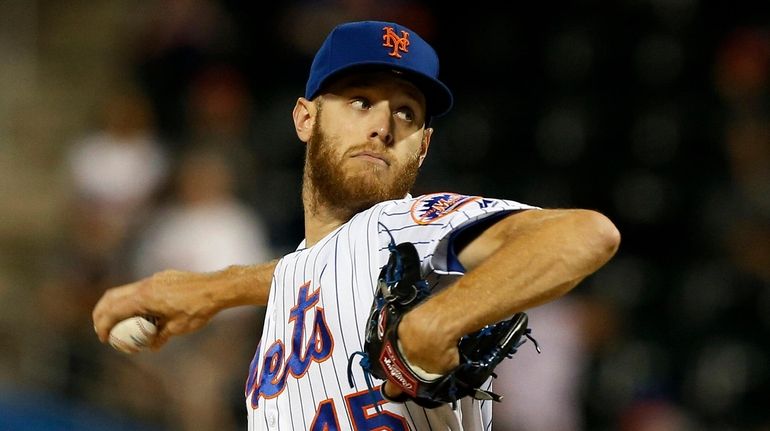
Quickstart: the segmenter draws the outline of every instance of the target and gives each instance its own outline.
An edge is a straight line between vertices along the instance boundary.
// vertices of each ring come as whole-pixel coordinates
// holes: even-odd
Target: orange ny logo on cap
[[[409,40],[408,41],[409,34],[405,31],[401,31],[402,37],[398,36],[392,27],[384,26],[383,45],[385,47],[392,48],[392,51],[388,54],[393,57],[401,58],[399,51],[408,52]]]

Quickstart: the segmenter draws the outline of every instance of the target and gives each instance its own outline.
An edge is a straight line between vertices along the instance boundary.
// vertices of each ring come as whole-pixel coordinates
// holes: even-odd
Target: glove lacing
[[[350,387],[353,388],[355,385],[353,381],[353,372],[352,370],[353,360],[355,356],[361,356],[359,363],[363,370],[365,381],[375,409],[378,414],[382,412],[379,401],[374,395],[374,387],[370,371],[371,367],[369,357],[367,353],[363,351],[356,351],[351,354],[348,361],[347,374]]]
[[[371,367],[371,360],[366,352],[362,351],[356,351],[351,354],[348,361],[347,374],[350,387],[354,387],[352,366],[355,356],[361,356],[359,363],[363,371],[364,378],[375,409],[378,413],[382,413],[380,402],[374,395],[374,385],[372,380]],[[401,255],[397,249],[395,241],[392,235],[384,225],[380,223],[391,238],[388,245],[388,249],[391,255],[395,257],[395,265],[384,272],[384,279],[379,281],[384,283],[386,287],[391,288],[401,281],[403,276],[403,265]],[[382,286],[378,285],[379,294],[376,294],[377,310],[379,310],[388,302],[400,299],[400,297],[391,293],[390,288],[387,292],[383,292]],[[415,285],[423,296],[429,294],[428,284],[423,279]],[[381,386],[380,392],[384,399],[390,400],[384,393]]]

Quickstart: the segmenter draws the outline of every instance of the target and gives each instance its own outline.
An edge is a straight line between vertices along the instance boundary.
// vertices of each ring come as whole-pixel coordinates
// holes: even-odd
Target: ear
[[[419,158],[419,166],[421,166],[423,162],[427,155],[428,150],[433,131],[433,128],[425,128],[423,136],[421,143]]]
[[[316,114],[316,105],[311,101],[303,97],[299,97],[296,103],[292,113],[295,126],[295,130],[299,139],[303,142],[307,143],[312,135]]]

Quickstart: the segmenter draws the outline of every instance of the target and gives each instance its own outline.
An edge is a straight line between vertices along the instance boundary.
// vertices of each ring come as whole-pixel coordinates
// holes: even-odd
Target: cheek
[[[427,146],[422,144],[426,141],[425,129],[418,129],[404,136],[401,141],[405,144],[401,146],[406,149],[409,154],[413,155],[417,155],[413,157],[419,157],[423,155],[423,149],[427,149]]]
[[[365,136],[365,132],[363,131],[364,121],[361,119],[340,114],[334,121],[326,122],[332,124],[326,124],[327,134],[334,136],[338,142],[343,142],[346,140],[355,140],[361,136]]]
[[[417,163],[421,163],[424,158],[424,154],[422,154],[422,146],[420,141],[415,142],[411,142],[407,145],[402,146],[402,148],[399,152],[399,160],[402,160],[401,164],[405,164],[417,162]]]

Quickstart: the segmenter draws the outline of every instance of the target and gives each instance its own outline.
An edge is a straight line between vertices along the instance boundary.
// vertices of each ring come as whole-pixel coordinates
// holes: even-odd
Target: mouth
[[[361,160],[367,162],[386,167],[390,166],[390,162],[383,155],[376,152],[370,151],[360,151],[355,153],[350,157]]]

